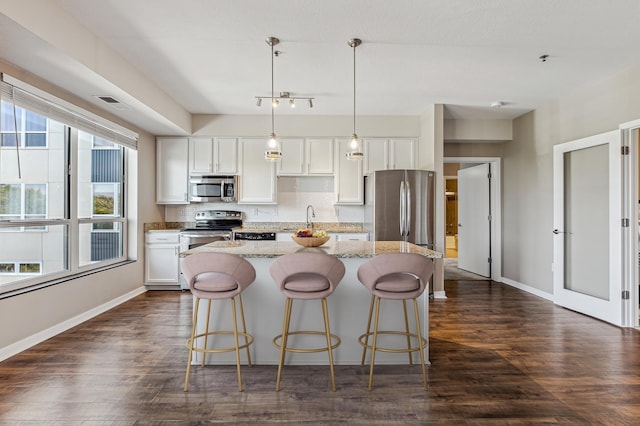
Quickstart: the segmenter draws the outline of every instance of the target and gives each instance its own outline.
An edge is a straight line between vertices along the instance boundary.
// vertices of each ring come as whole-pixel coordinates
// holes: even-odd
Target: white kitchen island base
[[[371,294],[357,279],[357,268],[375,254],[367,256],[343,257],[331,247],[326,247],[326,252],[337,255],[346,267],[345,276],[333,294],[327,298],[331,333],[340,337],[342,343],[333,352],[335,365],[360,365],[363,347],[358,343],[358,337],[365,333],[371,298]],[[256,281],[242,293],[247,330],[255,339],[250,348],[253,365],[278,365],[279,351],[272,343],[273,338],[282,332],[285,297],[270,277],[269,268],[274,257],[245,257],[256,269]],[[324,331],[321,302],[317,300],[294,300],[290,331]],[[404,331],[404,316],[402,308],[402,301],[382,300],[379,330],[391,330]],[[210,317],[210,330],[233,330],[230,300],[213,301]],[[285,365],[317,365],[328,364],[328,354],[324,352],[312,353],[286,353]],[[288,346],[307,348],[326,346],[325,336],[291,336]],[[375,364],[408,364],[408,354],[377,352]],[[418,300],[423,336],[428,339],[428,293],[426,290]],[[206,364],[235,364],[235,353],[207,354]],[[377,345],[388,347],[406,347],[406,336],[380,336]],[[233,337],[223,336],[209,336],[207,348],[233,347]],[[203,333],[207,312],[207,301],[200,301],[197,333]],[[410,299],[407,303],[410,330],[415,333],[415,316]],[[194,353],[193,364],[200,364],[202,354]],[[245,244],[280,244],[293,245],[293,243],[254,242]],[[241,350],[241,363],[246,366],[246,350]],[[376,246],[374,242],[350,242],[341,244],[366,244]],[[419,353],[413,352],[413,362],[419,364]],[[205,245],[184,254],[207,250]],[[432,260],[439,257],[439,253],[428,251]],[[369,364],[370,356],[369,350],[365,362]],[[428,361],[428,346],[424,355]],[[303,309],[305,315],[299,315]],[[223,250],[230,253],[234,250]]]

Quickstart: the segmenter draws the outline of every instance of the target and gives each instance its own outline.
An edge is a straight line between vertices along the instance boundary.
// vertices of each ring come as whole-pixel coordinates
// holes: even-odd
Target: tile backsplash
[[[309,204],[313,206],[316,216],[313,222],[363,222],[364,218],[363,206],[334,206],[333,203],[335,198],[333,177],[277,177],[277,205],[254,205],[231,203],[194,203],[187,205],[165,206],[165,222],[179,222],[192,221],[196,212],[200,210],[236,210],[244,212],[246,221],[257,222],[304,222],[306,218],[306,209]]]

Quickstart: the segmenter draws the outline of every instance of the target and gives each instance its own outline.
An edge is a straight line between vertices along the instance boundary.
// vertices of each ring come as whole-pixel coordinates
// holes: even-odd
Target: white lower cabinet
[[[180,250],[179,241],[179,231],[174,232],[147,232],[145,235],[145,284],[156,286],[162,285],[171,286],[179,286],[179,254]]]
[[[337,233],[336,236],[336,240],[339,241],[368,241],[369,237],[368,233]]]
[[[336,233],[332,232],[327,234],[330,238],[326,245],[335,241],[369,241],[369,233]],[[276,241],[286,241],[290,242],[293,241],[291,237],[293,234],[293,232],[280,233],[280,232],[276,234]],[[321,226],[318,227],[321,229]]]

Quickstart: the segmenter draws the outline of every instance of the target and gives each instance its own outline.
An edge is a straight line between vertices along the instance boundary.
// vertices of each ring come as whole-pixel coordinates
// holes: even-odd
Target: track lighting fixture
[[[300,100],[307,101],[309,105],[309,108],[313,108],[313,103],[314,97],[308,97],[294,96],[289,92],[280,92],[278,96],[269,97],[259,96],[254,97],[257,99],[256,104],[257,106],[261,106],[262,99],[271,99],[273,107],[278,107],[281,101],[288,101],[290,107],[295,109],[296,105],[296,100]]]

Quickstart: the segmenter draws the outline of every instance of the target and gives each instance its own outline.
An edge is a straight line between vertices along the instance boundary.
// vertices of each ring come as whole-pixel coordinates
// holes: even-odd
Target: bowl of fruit
[[[326,231],[320,230],[313,230],[306,228],[300,228],[292,235],[292,239],[298,244],[304,247],[317,247],[327,242],[330,238]]]

